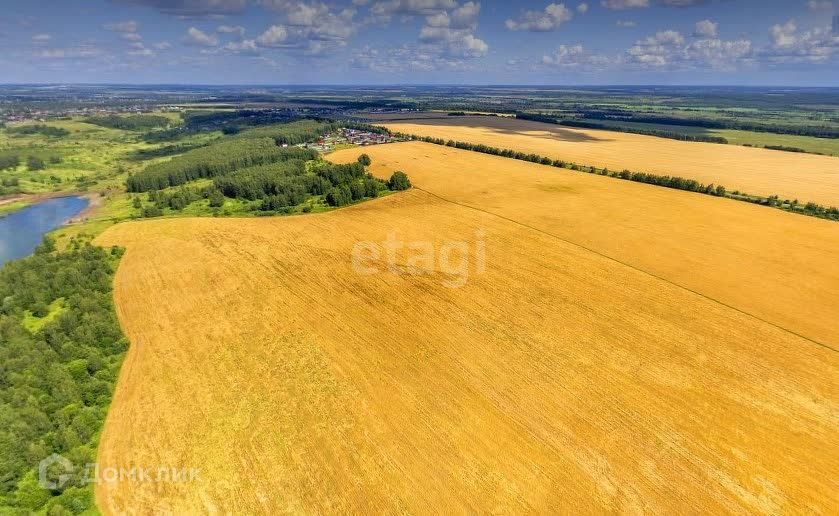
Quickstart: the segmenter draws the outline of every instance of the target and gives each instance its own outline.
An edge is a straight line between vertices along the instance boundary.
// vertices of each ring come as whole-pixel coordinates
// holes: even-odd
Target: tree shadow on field
[[[528,132],[539,131],[547,132],[547,135],[540,135],[540,137],[569,142],[599,142],[612,141],[608,138],[597,138],[582,130],[568,129],[556,125],[539,122],[516,120],[511,120],[499,117],[458,117],[456,125],[465,127],[489,129],[497,133],[506,135],[531,136]],[[441,119],[426,120],[416,119],[409,122],[418,125],[429,125],[438,126]],[[519,124],[521,127],[514,127],[513,124]]]

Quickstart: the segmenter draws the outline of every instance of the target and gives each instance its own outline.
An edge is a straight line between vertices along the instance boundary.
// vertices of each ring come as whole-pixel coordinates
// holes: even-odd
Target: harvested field
[[[828,206],[839,206],[839,158],[728,145],[678,141],[664,138],[601,130],[577,129],[517,119],[489,117],[451,117],[447,118],[381,123],[392,130],[412,134],[467,142],[537,154],[580,164],[619,170],[628,169],[632,171],[684,177],[707,183],[721,184],[730,189],[765,196],[774,195],[803,202],[814,202]]]
[[[104,512],[209,511],[240,513],[312,512],[578,512],[829,512],[837,506],[839,450],[833,445],[839,434],[839,353],[671,283],[571,243],[560,223],[572,224],[577,236],[606,230],[603,241],[630,230],[639,242],[623,239],[624,253],[687,261],[682,277],[715,263],[688,256],[693,249],[737,258],[748,290],[773,281],[788,281],[767,244],[774,231],[790,234],[786,247],[801,254],[790,263],[823,263],[826,249],[836,250],[835,224],[724,200],[557,170],[413,142],[366,148],[379,172],[396,160],[420,188],[326,214],[268,219],[172,219],[125,223],[110,228],[98,242],[128,247],[116,277],[116,301],[121,321],[131,343],[100,444],[99,467],[127,466],[200,468],[199,478],[187,483],[116,482],[97,485],[97,503]],[[383,256],[371,262],[379,272],[365,275],[353,268],[352,249],[357,242],[384,242],[391,235],[404,242],[426,242],[437,250],[456,240],[485,249],[485,268],[472,264],[462,288],[448,288],[453,275],[431,266],[424,274],[410,273],[412,253],[404,248],[395,254],[395,272],[389,272]],[[799,273],[808,293],[839,290],[835,271],[828,267],[805,280],[810,268]],[[823,318],[827,293],[796,309],[805,320]],[[771,236],[740,239],[747,219]],[[687,234],[700,244],[662,245]],[[801,329],[833,336],[829,323]],[[360,150],[338,152],[334,159],[352,159]],[[717,274],[724,279],[737,268],[731,264]],[[707,215],[690,217],[698,202]],[[687,217],[684,233],[676,229],[678,218]]]

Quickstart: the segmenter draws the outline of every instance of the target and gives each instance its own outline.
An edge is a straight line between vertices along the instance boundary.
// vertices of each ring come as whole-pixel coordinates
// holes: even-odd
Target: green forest
[[[168,117],[157,115],[134,115],[122,116],[113,114],[109,115],[88,117],[84,121],[91,124],[113,129],[127,130],[132,131],[146,131],[157,128],[166,127],[171,123]]]
[[[68,251],[56,252],[50,240],[46,240],[32,256],[6,264],[0,271],[0,415],[0,514],[28,514],[41,511],[50,514],[76,514],[95,509],[92,484],[84,482],[85,466],[95,461],[98,440],[127,344],[118,324],[112,300],[112,277],[122,252],[119,248],[105,249],[75,239]],[[69,459],[74,469],[68,481],[52,490],[45,489],[39,484],[38,470],[39,462],[55,453]],[[51,471],[50,480],[65,471]]]
[[[133,203],[145,218],[164,215],[166,209],[180,211],[196,201],[206,199],[208,207],[215,213],[225,205],[226,199],[259,202],[251,205],[259,214],[290,213],[298,206],[302,212],[311,211],[316,203],[338,208],[364,199],[378,197],[382,192],[407,188],[410,184],[406,177],[383,181],[373,177],[364,168],[370,164],[370,156],[362,155],[356,163],[338,165],[322,160],[316,151],[295,145],[315,140],[346,125],[336,122],[303,120],[284,124],[278,124],[255,128],[229,135],[209,145],[191,150],[168,161],[152,165],[128,178],[127,191],[134,193],[148,192],[147,205],[137,196]],[[199,187],[188,184],[201,179],[212,179],[212,184]]]

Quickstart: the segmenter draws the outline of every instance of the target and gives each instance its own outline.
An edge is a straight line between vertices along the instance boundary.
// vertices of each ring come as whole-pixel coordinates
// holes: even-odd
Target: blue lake
[[[41,243],[45,234],[60,226],[69,219],[81,212],[88,204],[88,199],[81,197],[64,197],[45,200],[0,218],[0,267],[9,261],[27,256]]]

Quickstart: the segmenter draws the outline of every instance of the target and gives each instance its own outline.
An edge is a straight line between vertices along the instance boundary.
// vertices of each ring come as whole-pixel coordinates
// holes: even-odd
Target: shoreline
[[[82,221],[81,217],[88,217],[94,208],[100,207],[102,203],[99,199],[102,199],[99,191],[88,192],[78,191],[69,191],[67,192],[51,192],[31,194],[13,194],[0,199],[0,218],[4,217],[41,202],[51,199],[70,197],[80,197],[88,199],[88,205],[81,212],[61,225],[75,223]]]

